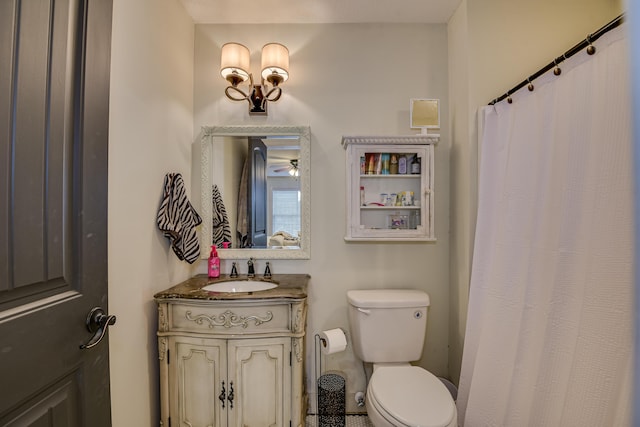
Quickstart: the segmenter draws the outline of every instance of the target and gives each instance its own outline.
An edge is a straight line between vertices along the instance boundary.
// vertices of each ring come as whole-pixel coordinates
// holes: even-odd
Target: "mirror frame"
[[[211,227],[212,215],[211,197],[210,193],[211,183],[210,169],[213,161],[212,141],[214,137],[231,136],[239,137],[248,136],[298,136],[300,144],[300,171],[299,175],[301,194],[301,245],[299,249],[218,249],[219,257],[223,259],[247,259],[251,257],[258,259],[310,259],[310,195],[310,126],[244,125],[232,125],[228,126],[202,126],[201,151],[201,212],[202,222],[200,246],[202,259],[208,258],[208,249],[211,245],[212,233]],[[231,232],[235,237],[235,229]]]

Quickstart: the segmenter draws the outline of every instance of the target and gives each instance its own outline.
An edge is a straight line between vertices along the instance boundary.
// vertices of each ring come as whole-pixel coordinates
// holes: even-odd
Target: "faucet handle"
[[[251,278],[255,277],[254,262],[254,258],[252,257],[251,256],[248,260],[247,265],[248,263],[248,271],[247,275],[250,279]]]
[[[235,278],[238,277],[238,273],[237,268],[235,260],[233,263],[232,261],[232,266],[230,276],[231,278]]]
[[[268,278],[268,279],[272,277],[272,275],[270,267],[270,264],[267,260],[264,274],[264,278]]]

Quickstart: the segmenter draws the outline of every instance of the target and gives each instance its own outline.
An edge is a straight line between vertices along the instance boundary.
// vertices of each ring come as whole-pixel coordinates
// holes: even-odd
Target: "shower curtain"
[[[595,44],[597,51],[592,57],[582,51],[561,64],[562,74],[555,77],[551,71],[535,81],[535,91],[521,90],[512,95],[513,103],[501,102],[483,109],[482,141],[480,151],[479,202],[467,324],[458,399],[459,424],[466,427],[494,426],[605,427],[630,425],[632,388],[633,268],[633,221],[632,150],[627,37],[623,26],[602,36]]]

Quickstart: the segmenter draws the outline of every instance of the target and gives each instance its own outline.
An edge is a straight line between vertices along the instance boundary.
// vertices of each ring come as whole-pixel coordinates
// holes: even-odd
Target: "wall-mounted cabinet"
[[[416,135],[412,136],[365,137],[355,136],[343,136],[342,144],[346,151],[347,183],[346,195],[347,215],[346,241],[435,241],[434,228],[434,193],[433,189],[434,173],[434,146],[439,140],[439,135]]]

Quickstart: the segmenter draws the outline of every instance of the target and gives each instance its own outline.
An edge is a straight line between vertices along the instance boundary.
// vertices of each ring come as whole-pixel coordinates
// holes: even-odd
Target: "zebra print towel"
[[[219,248],[223,248],[223,242],[227,242],[231,243],[231,233],[227,214],[221,194],[216,184],[213,184],[212,189],[212,231],[213,237],[211,242]]]
[[[194,263],[199,257],[200,252],[199,243],[196,231],[196,226],[201,225],[202,219],[190,203],[187,197],[182,176],[178,173],[169,173],[165,175],[163,198],[158,211],[157,220],[158,227],[170,241],[173,251],[180,260],[185,260],[189,263]]]

